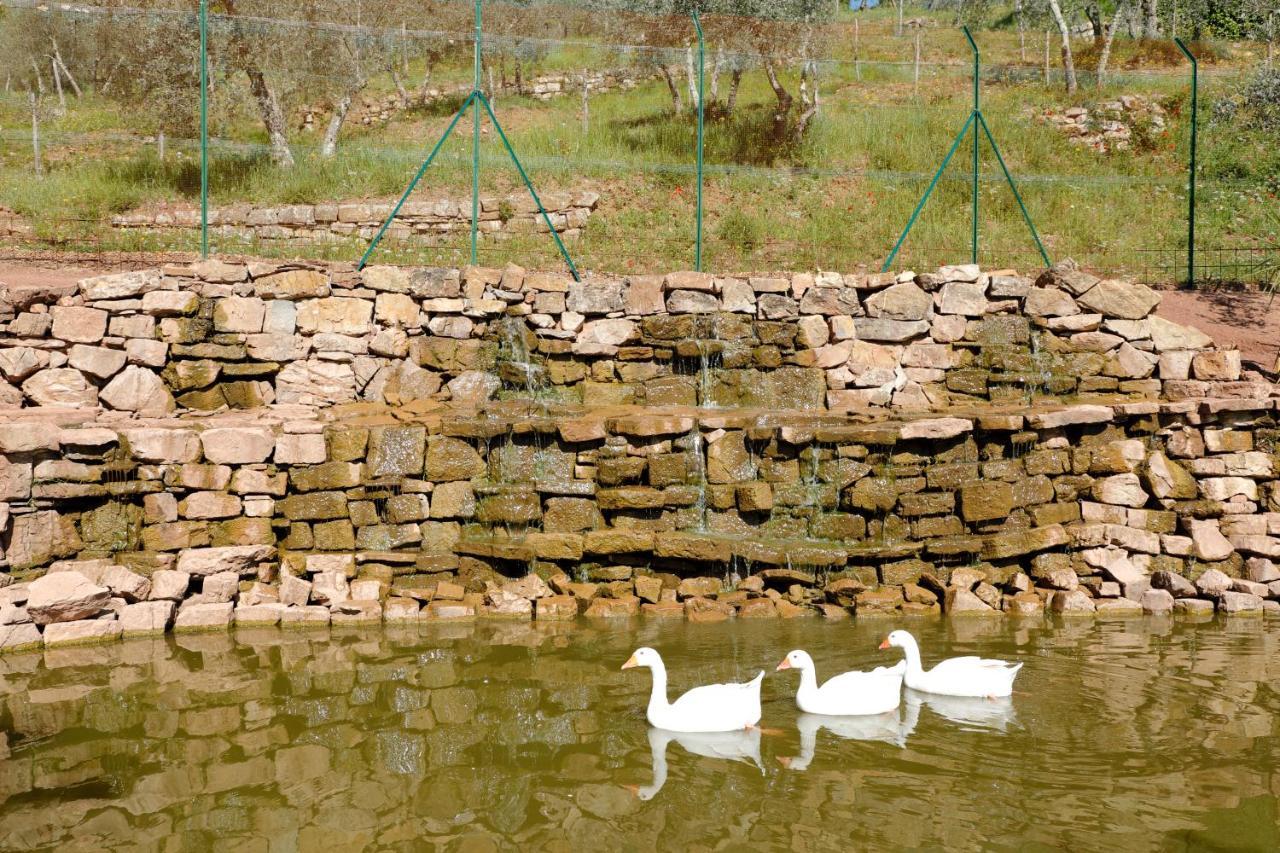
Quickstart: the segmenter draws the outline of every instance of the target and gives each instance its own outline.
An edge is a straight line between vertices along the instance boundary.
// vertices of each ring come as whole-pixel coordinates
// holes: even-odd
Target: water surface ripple
[[[121,850],[756,850],[943,849],[966,850],[1280,850],[1279,629],[1251,620],[1191,624],[1151,618],[1120,622],[921,622],[914,625],[928,663],[944,656],[978,654],[1026,661],[1011,701],[945,699],[907,692],[898,713],[837,721],[796,712],[792,697],[797,677],[772,669],[792,647],[810,651],[822,677],[897,660],[875,647],[892,623],[748,622],[721,625],[639,624],[622,627],[494,623],[343,633],[250,632],[169,638],[0,658],[0,849]],[[764,668],[764,731],[693,737],[650,730],[642,716],[650,685],[647,671],[617,669],[637,645],[653,645],[667,658],[674,693],[699,683],[749,678]]]

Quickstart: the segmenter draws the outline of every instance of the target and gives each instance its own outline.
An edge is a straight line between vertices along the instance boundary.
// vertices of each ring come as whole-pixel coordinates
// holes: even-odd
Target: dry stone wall
[[[312,626],[479,618],[674,617],[700,621],[803,616],[1086,613],[1131,617],[1146,612],[1280,614],[1280,503],[1275,389],[1197,332],[1153,317],[1158,292],[1060,267],[1034,280],[959,266],[923,275],[719,277],[691,273],[583,281],[521,270],[326,269],[210,263],[5,290],[0,370],[10,381],[0,422],[0,649],[55,647],[135,634],[226,629],[233,625]]]
[[[1011,403],[1102,394],[1134,399],[1266,396],[1271,387],[1255,374],[1243,373],[1238,351],[1214,349],[1207,335],[1153,315],[1161,294],[1141,284],[1102,280],[1065,265],[1033,279],[960,265],[925,274],[801,274],[722,276],[691,272],[574,281],[569,275],[486,268],[314,267],[214,262],[105,276],[70,285],[0,289],[0,406],[91,407],[153,415],[184,409],[253,408],[272,403],[323,405],[361,401],[399,405],[479,405],[496,396],[530,396],[591,407],[623,404],[712,406],[846,412],[886,406],[918,411],[982,402]]]
[[[685,617],[699,621],[815,615],[1098,613],[1125,616],[1154,612],[1280,614],[1280,508],[1273,399],[1100,404],[875,422],[756,415],[635,411],[561,418],[346,414],[332,421],[297,419],[299,412],[275,409],[251,422],[237,417],[113,424],[69,417],[15,420],[0,428],[6,571],[0,577],[0,647],[55,646],[131,634],[218,629],[236,625],[328,625],[474,618]]]
[[[239,240],[312,242],[350,239],[371,240],[393,209],[392,203],[348,202],[262,206],[242,204],[210,209],[209,220],[212,232]],[[386,232],[384,240],[422,245],[441,245],[459,233],[469,231],[471,220],[471,199],[407,201]],[[528,192],[481,199],[478,231],[485,238],[498,240],[529,233],[547,233],[549,229]],[[589,190],[572,193],[549,193],[540,197],[554,231],[565,237],[578,237],[598,203],[600,195]],[[200,228],[199,208],[170,208],[142,209],[112,217],[111,226],[116,229],[154,231],[191,230]]]
[[[497,87],[500,93],[524,95],[543,101],[572,94],[581,95],[584,85],[589,95],[632,90],[641,82],[659,76],[654,72],[643,72],[637,68],[553,73],[539,75],[527,81],[511,79],[503,82]],[[376,126],[384,124],[405,111],[429,107],[445,101],[453,101],[458,104],[471,92],[471,84],[443,88],[425,87],[402,98],[397,94],[361,98],[346,121],[365,126]],[[321,107],[303,107],[301,120],[302,130],[314,130],[325,121],[328,111]]]

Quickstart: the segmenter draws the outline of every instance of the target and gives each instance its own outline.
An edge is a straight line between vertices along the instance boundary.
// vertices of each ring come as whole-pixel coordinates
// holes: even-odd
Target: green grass
[[[864,263],[878,269],[969,111],[970,85],[965,66],[925,68],[918,90],[907,67],[868,63],[823,66],[823,109],[801,145],[779,144],[771,135],[774,96],[758,71],[745,76],[734,117],[707,122],[705,268],[718,271],[812,267],[847,270]],[[1058,86],[983,78],[983,109],[1053,259],[1070,256],[1104,271],[1141,272],[1147,250],[1185,246],[1185,154],[1189,139],[1186,78],[1178,68],[1164,74],[1116,77],[1102,91],[1090,86],[1068,99]],[[576,95],[543,102],[505,94],[497,98],[497,113],[539,189],[595,188],[604,198],[583,234],[568,245],[580,268],[624,272],[691,266],[694,236],[693,117],[671,115],[667,87],[659,79],[630,92],[592,96],[589,132],[583,134]],[[41,238],[65,247],[157,251],[195,248],[196,234],[124,235],[103,226],[112,214],[150,203],[198,203],[198,153],[190,140],[171,141],[167,162],[159,162],[154,148],[131,136],[111,103],[91,95],[44,124],[47,175],[34,180],[21,99],[0,96],[0,202],[31,218]],[[318,133],[291,132],[298,166],[285,172],[272,166],[261,147],[266,138],[239,96],[224,89],[212,122],[215,134],[236,144],[212,149],[211,202],[295,203],[397,196],[449,120],[448,105],[408,111],[384,127],[347,126],[337,158],[317,157]],[[1201,126],[1200,246],[1280,243],[1275,194],[1280,181],[1280,148],[1273,141],[1205,123]],[[1141,94],[1169,104],[1171,129],[1149,150],[1103,155],[1067,143],[1058,130],[1031,117],[1042,110],[1122,95]],[[899,266],[922,268],[969,258],[970,148],[966,139],[902,249]],[[993,154],[984,142],[981,158],[981,262],[1034,269],[1039,257]],[[417,192],[420,198],[463,197],[470,192],[470,119],[461,123]],[[356,259],[364,248],[357,240],[322,244],[229,243],[215,234],[218,252]],[[552,266],[559,263],[552,241],[534,235],[483,245],[481,262]],[[892,38],[892,10],[880,10],[862,29],[860,57],[898,61],[909,55],[909,40]],[[518,179],[491,129],[483,135],[482,188],[487,195],[519,190]],[[405,262],[460,263],[467,259],[467,237],[439,249],[386,246],[377,257]],[[569,44],[543,57],[537,71],[615,66],[601,50]],[[927,57],[963,62],[967,48],[957,30],[929,29]],[[990,61],[1017,59],[1016,33],[1003,29],[980,34]],[[1203,106],[1235,84],[1229,70],[1202,78]],[[458,63],[436,71],[435,83],[466,80],[466,69]],[[1115,69],[1144,48],[1118,42]],[[380,97],[393,90],[380,76],[366,94]],[[836,40],[839,56],[851,55],[851,44]],[[1031,43],[1028,75],[1040,57]]]

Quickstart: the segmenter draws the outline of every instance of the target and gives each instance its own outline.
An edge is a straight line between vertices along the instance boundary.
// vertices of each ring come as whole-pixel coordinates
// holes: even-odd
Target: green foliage
[[[722,217],[717,228],[718,236],[742,255],[749,255],[759,246],[763,238],[764,229],[759,221],[748,213],[735,208],[731,210]]]
[[[1263,67],[1259,70],[1239,92],[1219,99],[1213,104],[1211,121],[1238,129],[1257,130],[1280,137],[1280,69]]]

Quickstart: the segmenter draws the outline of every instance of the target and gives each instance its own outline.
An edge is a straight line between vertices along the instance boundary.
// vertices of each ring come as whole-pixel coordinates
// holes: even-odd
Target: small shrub
[[[1218,99],[1212,106],[1212,122],[1228,124],[1234,129],[1256,130],[1272,134],[1280,134],[1280,69],[1261,68],[1238,94]]]
[[[721,220],[718,227],[718,233],[720,238],[743,254],[748,254],[755,250],[762,242],[763,228],[760,222],[753,217],[737,209],[728,212]]]

